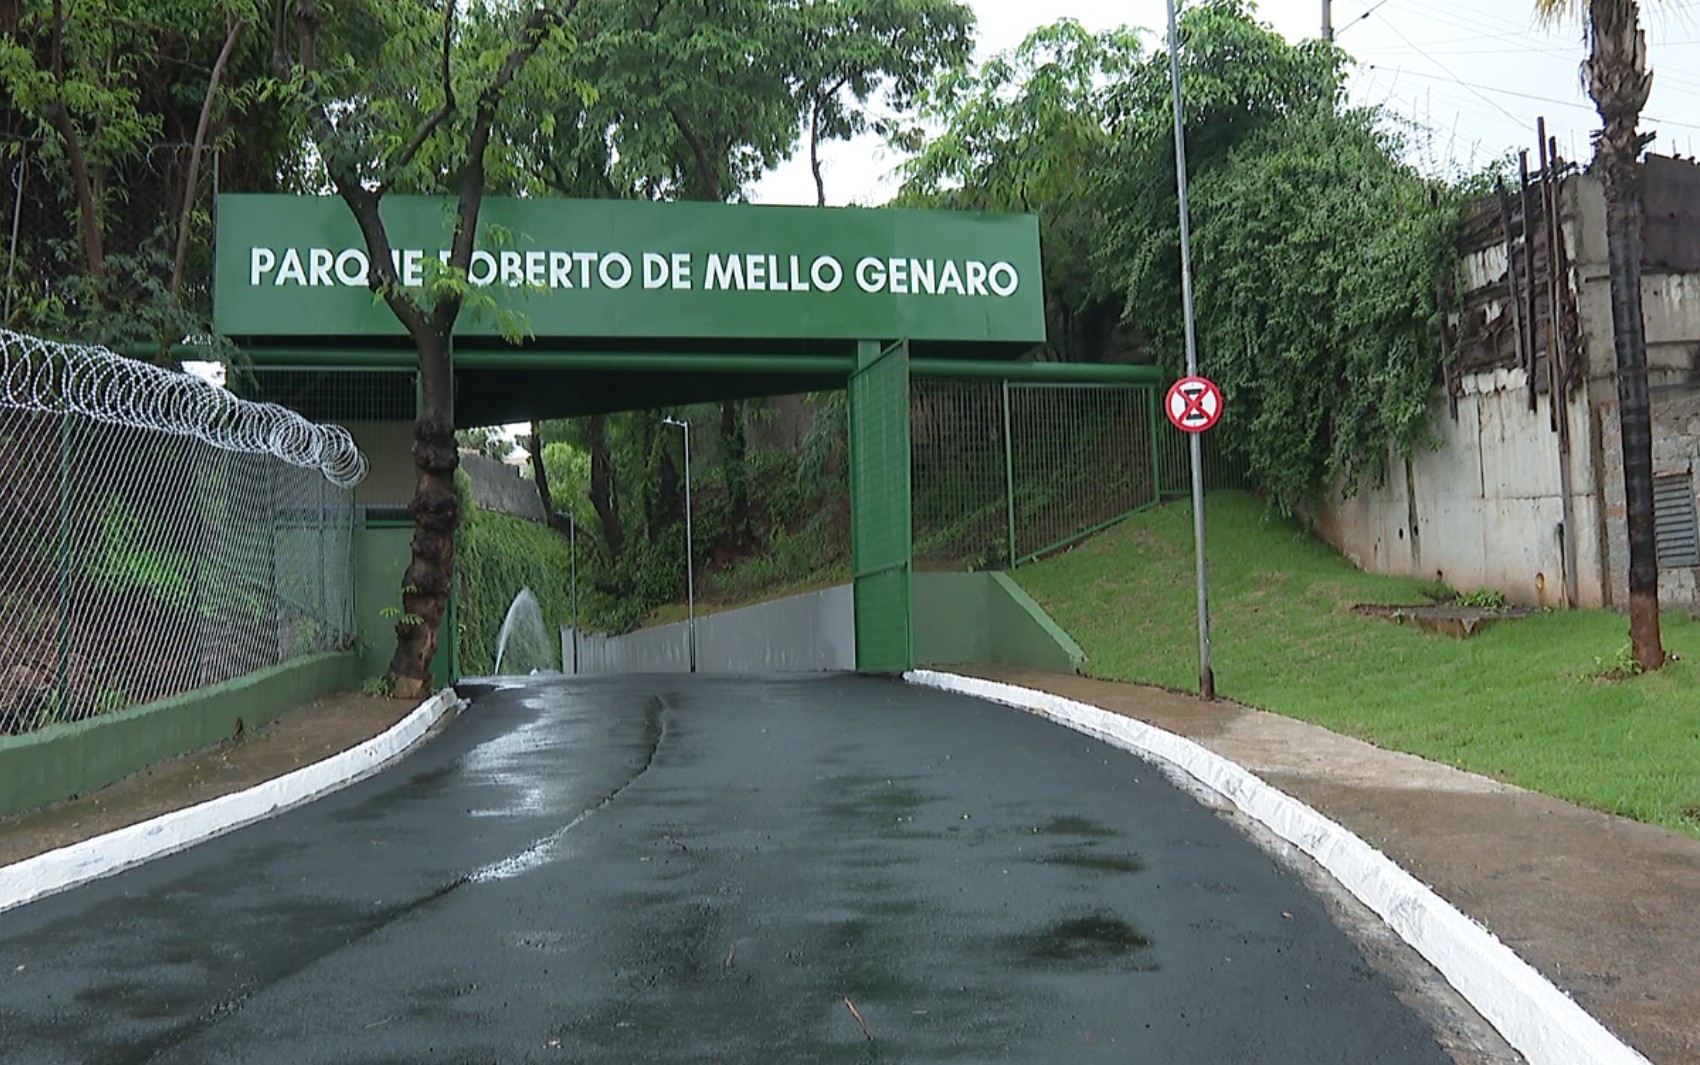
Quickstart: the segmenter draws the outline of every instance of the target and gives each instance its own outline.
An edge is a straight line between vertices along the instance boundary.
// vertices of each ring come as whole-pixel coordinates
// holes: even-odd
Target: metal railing
[[[222,681],[305,654],[345,647],[354,635],[351,487],[365,475],[366,462],[344,429],[313,424],[281,407],[244,401],[200,378],[128,360],[103,349],[66,345],[0,329],[0,735],[87,718]]]

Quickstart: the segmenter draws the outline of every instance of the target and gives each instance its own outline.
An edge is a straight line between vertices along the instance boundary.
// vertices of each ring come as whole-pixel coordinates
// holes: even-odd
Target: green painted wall
[[[915,575],[915,656],[918,666],[941,666],[988,663],[1011,664],[1062,672],[1075,672],[1085,657],[1078,645],[1010,578],[1002,573],[975,573],[919,573]]]
[[[361,678],[380,677],[386,670],[395,651],[395,618],[383,616],[386,609],[399,609],[403,576],[411,559],[412,523],[376,522],[355,529],[356,648]],[[456,597],[451,598],[438,653],[433,662],[433,679],[438,689],[458,681],[458,617]]]
[[[384,523],[357,527],[355,532],[356,646],[362,677],[378,677],[384,673],[395,650],[394,617],[383,617],[382,610],[399,607],[401,582],[410,558],[412,524]]]
[[[329,653],[309,656],[190,693],[80,722],[56,725],[17,737],[0,737],[0,817],[85,794],[133,774],[153,764],[215,744],[236,734],[239,726],[252,731],[287,711],[331,692],[355,687],[359,677],[358,658],[352,653]]]
[[[1061,672],[1077,672],[1085,659],[1084,651],[1013,578],[1002,572],[987,573],[991,661],[1021,665]]]

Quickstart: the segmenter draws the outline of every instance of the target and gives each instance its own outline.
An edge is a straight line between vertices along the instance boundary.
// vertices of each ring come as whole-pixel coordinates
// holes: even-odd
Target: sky
[[[1353,103],[1381,105],[1431,131],[1412,157],[1426,172],[1451,175],[1475,171],[1524,147],[1536,158],[1535,120],[1543,114],[1564,158],[1583,161],[1592,157],[1590,135],[1599,122],[1578,74],[1585,50],[1578,20],[1545,26],[1535,20],[1531,0],[1333,0],[1336,41],[1355,59],[1347,86]],[[1655,83],[1641,128],[1658,133],[1652,151],[1690,156],[1700,150],[1700,2],[1665,0],[1641,5]],[[978,55],[1007,51],[1039,24],[1070,16],[1093,30],[1125,25],[1147,31],[1152,47],[1161,47],[1167,19],[1163,0],[968,0],[978,16]],[[899,160],[876,137],[832,145],[823,152],[829,203],[883,203],[896,189],[891,175]],[[1292,41],[1319,35],[1323,0],[1263,0],[1257,15]],[[753,192],[755,202],[812,204],[816,196],[805,157],[799,156],[766,177]]]

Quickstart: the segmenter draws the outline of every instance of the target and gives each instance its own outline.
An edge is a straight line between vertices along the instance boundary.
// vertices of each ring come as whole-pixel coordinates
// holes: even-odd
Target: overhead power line
[[[1409,76],[1445,82],[1450,81],[1471,90],[1536,101],[1552,105],[1594,111],[1593,105],[1507,89],[1462,81],[1454,76],[1448,77],[1414,71],[1401,67],[1390,67],[1367,64],[1366,70],[1386,70],[1401,76]],[[1700,124],[1690,123],[1643,114],[1640,121],[1666,126],[1700,130]],[[1519,123],[1526,121],[1494,103],[1497,109]]]
[[[1351,21],[1336,30],[1336,37],[1347,30],[1369,18],[1390,0],[1378,0],[1375,4]]]

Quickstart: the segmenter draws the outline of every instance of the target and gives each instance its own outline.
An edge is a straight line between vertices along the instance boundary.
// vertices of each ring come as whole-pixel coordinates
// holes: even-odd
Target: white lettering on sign
[[[877,293],[884,288],[886,282],[883,260],[871,257],[864,257],[856,266],[856,277],[858,285],[867,293]]]
[[[739,255],[722,256],[710,253],[705,284],[706,289],[743,290],[744,284],[742,269],[743,260]]]
[[[843,282],[843,270],[837,260],[829,256],[823,256],[816,259],[812,265],[810,273],[810,279],[815,289],[828,293],[836,291]]]
[[[364,252],[358,249],[348,249],[341,252],[336,258],[334,268],[337,279],[344,286],[366,286],[368,282],[368,261]]]
[[[276,255],[271,249],[262,247],[252,247],[250,257],[250,286],[254,287],[260,285],[264,277],[276,267]]]
[[[846,260],[830,254],[812,256],[761,251],[709,252],[700,287],[706,291],[777,293],[832,293],[841,289],[848,273],[862,293],[925,298],[957,297],[1010,298],[1021,289],[1020,271],[1010,262],[866,255],[847,268]],[[640,288],[644,291],[693,291],[698,283],[694,253],[673,251],[603,251],[536,248],[524,249],[473,250],[466,275],[470,284],[547,291]],[[253,246],[248,257],[250,287],[367,287],[370,263],[363,248],[277,247]],[[395,249],[390,253],[396,279],[406,287],[421,287],[426,280],[424,249]],[[445,248],[433,254],[445,267],[452,254]]]
[[[643,288],[647,290],[659,289],[665,287],[668,281],[669,271],[669,265],[666,257],[657,253],[647,252],[642,255],[643,271]]]

